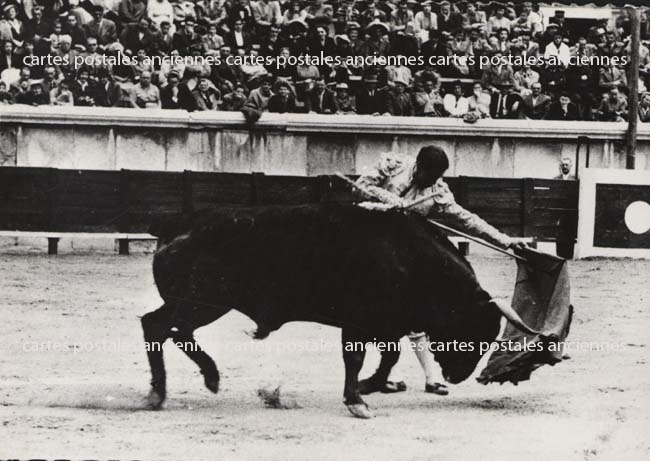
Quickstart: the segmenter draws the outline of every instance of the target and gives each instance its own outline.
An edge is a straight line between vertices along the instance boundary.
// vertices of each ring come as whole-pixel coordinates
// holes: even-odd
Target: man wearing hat
[[[387,56],[389,52],[390,43],[387,36],[389,32],[389,27],[385,24],[379,21],[371,22],[366,29],[369,36],[360,47],[359,53],[364,56]]]
[[[408,86],[408,82],[400,78],[393,79],[394,88],[387,94],[386,112],[391,115],[398,116],[414,116],[414,111],[410,94],[405,91]]]
[[[172,48],[178,50],[182,56],[189,56],[192,45],[197,45],[201,46],[201,39],[199,35],[194,32],[195,23],[192,18],[185,18],[182,29],[174,34],[172,42]]]
[[[376,75],[368,75],[363,81],[363,87],[356,97],[357,114],[363,114],[380,115],[386,113],[386,106],[387,104],[385,92],[377,88],[378,81]]]
[[[347,83],[341,82],[336,84],[335,88],[336,94],[335,98],[338,109],[336,114],[355,114],[356,110],[354,98],[349,94],[349,87]]]
[[[498,84],[499,91],[492,95],[490,105],[490,116],[494,119],[518,119],[522,108],[522,104],[521,97],[513,92],[513,84],[508,81],[504,81]]]
[[[93,6],[93,20],[85,25],[85,29],[87,37],[95,37],[100,45],[107,45],[117,40],[117,32],[115,23],[112,20],[104,18],[104,11],[102,6]]]

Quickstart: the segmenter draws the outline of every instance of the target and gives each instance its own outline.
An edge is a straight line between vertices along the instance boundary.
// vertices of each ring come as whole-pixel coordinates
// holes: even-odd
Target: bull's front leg
[[[355,417],[368,419],[374,416],[361,397],[359,390],[358,376],[363,364],[365,356],[365,345],[361,335],[357,333],[354,329],[343,327],[342,332],[343,358],[345,367],[344,402],[348,409]]]

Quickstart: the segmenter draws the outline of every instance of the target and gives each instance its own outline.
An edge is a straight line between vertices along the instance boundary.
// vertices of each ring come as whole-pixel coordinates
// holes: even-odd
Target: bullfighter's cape
[[[512,302],[512,306],[528,326],[543,333],[542,335],[532,335],[523,333],[508,322],[501,339],[514,347],[496,349],[491,356],[485,368],[477,379],[482,384],[497,382],[501,383],[509,381],[515,384],[529,379],[532,372],[546,363],[552,365],[561,361],[563,355],[561,342],[565,341],[568,335],[574,307],[570,304],[570,287],[566,260],[530,249],[518,251],[528,262],[517,261],[518,267],[517,278]],[[514,343],[523,346],[525,341],[526,350]]]

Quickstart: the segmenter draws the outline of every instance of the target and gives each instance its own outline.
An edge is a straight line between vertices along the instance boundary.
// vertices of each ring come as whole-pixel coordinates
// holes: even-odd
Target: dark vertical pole
[[[182,179],[183,185],[183,196],[182,213],[187,214],[194,212],[193,201],[193,197],[192,170],[184,170]]]
[[[631,22],[631,46],[628,84],[629,82],[629,117],[627,139],[626,169],[635,169],[635,155],[637,144],[638,112],[639,98],[638,85],[640,65],[639,48],[640,50],[640,15],[638,9],[634,7],[627,7]]]
[[[255,172],[250,175],[251,184],[250,182],[250,191],[251,195],[250,200],[252,206],[256,206],[264,204],[263,189],[264,173],[259,172]]]
[[[130,171],[122,169],[120,172],[120,216],[118,222],[118,231],[124,233],[128,233],[130,229],[130,209],[129,211],[130,203]],[[119,251],[118,249],[120,255],[129,255],[129,243],[128,239],[118,239]]]
[[[534,231],[534,202],[533,198],[534,192],[534,178],[522,178],[522,196],[521,219],[521,237],[536,237],[533,235]]]

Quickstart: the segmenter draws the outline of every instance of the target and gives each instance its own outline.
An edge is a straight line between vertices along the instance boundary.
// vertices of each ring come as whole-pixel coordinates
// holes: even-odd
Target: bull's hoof
[[[364,403],[358,404],[350,404],[346,405],[348,409],[353,416],[357,418],[366,419],[370,419],[374,417],[374,414],[369,410],[368,406]]]
[[[219,390],[219,377],[205,377],[204,379],[204,383],[207,389],[216,394]]]
[[[160,410],[165,400],[165,394],[155,390],[156,389],[151,389],[149,393],[146,398],[145,404],[148,410]]]

